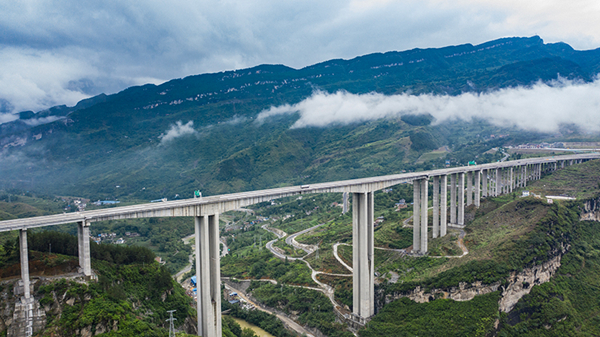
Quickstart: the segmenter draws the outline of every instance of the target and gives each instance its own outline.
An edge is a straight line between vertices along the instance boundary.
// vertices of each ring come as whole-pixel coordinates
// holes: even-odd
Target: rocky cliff
[[[600,198],[595,199],[591,199],[584,202],[583,206],[580,210],[580,221],[600,221]]]
[[[417,287],[412,291],[408,293],[395,293],[386,295],[384,301],[378,303],[381,307],[399,298],[406,297],[416,302],[421,303],[428,302],[438,298],[451,299],[458,301],[468,301],[472,299],[477,295],[481,295],[500,290],[502,291],[502,296],[499,302],[499,309],[503,312],[510,312],[521,298],[530,292],[532,287],[549,281],[560,266],[562,256],[569,247],[565,247],[562,254],[558,255],[542,264],[526,268],[520,272],[513,272],[507,279],[504,287],[500,281],[492,284],[483,284],[480,282],[469,283],[461,282],[458,287],[454,287],[447,289],[433,289],[427,293],[422,287]]]

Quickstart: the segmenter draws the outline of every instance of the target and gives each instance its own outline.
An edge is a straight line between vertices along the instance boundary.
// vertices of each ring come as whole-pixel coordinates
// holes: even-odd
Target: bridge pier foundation
[[[364,193],[353,193],[353,314],[356,320],[361,324],[365,324],[367,319],[374,315],[374,243],[373,239],[374,233],[373,223],[374,219],[374,205],[373,192],[366,192]],[[416,224],[414,231],[419,233],[419,228]],[[420,185],[418,181],[414,181],[414,186]]]
[[[195,242],[196,264],[197,294],[197,303],[198,335],[203,336],[221,336],[221,320],[220,267],[218,214],[213,215],[195,216]]]

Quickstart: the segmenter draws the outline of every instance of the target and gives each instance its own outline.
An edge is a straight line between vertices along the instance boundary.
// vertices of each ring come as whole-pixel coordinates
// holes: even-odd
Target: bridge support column
[[[434,176],[433,179],[433,221],[432,238],[436,238],[439,236],[440,210],[440,201],[439,184],[440,176]]]
[[[473,172],[469,171],[468,173],[467,171],[467,193],[466,206],[470,206],[473,202]]]
[[[456,195],[457,190],[456,173],[451,174],[450,206],[450,223],[452,224],[456,224],[457,222],[457,209],[456,204],[457,200]]]
[[[480,181],[481,177],[481,171],[475,171],[474,174],[474,185],[475,189],[474,202],[476,207],[478,208],[480,207],[481,195],[481,185]]]
[[[515,187],[514,170],[512,166],[510,169],[510,187],[509,192],[512,193]]]
[[[92,275],[91,264],[90,239],[89,223],[82,221],[78,223],[78,234],[79,264],[81,268],[83,273],[86,277],[90,277]]]
[[[483,170],[482,171],[482,197],[487,197],[488,195],[488,171],[489,170],[485,169]]]
[[[366,319],[374,315],[374,262],[373,258],[374,254],[374,243],[373,239],[374,233],[373,227],[374,215],[374,205],[373,192],[367,192],[365,193],[353,193],[353,313],[360,323],[366,323]],[[413,228],[417,233],[420,227],[417,226]],[[418,185],[419,181],[414,181],[413,186]]]
[[[218,215],[195,216],[195,242],[196,264],[197,294],[198,335],[203,336],[221,336],[221,310],[220,267]]]
[[[31,296],[30,291],[29,266],[28,261],[27,231],[26,228],[19,230],[20,257],[21,267],[21,277],[23,285],[24,292],[23,293],[24,298],[28,301]]]
[[[421,194],[420,189],[421,185],[419,180],[413,180],[413,248],[412,252],[415,254],[420,252],[421,248],[420,243],[421,245],[420,232],[420,218]]]
[[[528,176],[527,175],[527,165],[525,165],[521,168],[523,168],[523,183],[522,187],[525,188],[527,185]]]
[[[426,178],[421,180],[421,253],[426,254],[428,250],[428,190],[428,179]]]
[[[463,172],[459,173],[458,194],[458,203],[459,201],[458,210],[458,217],[457,221],[458,225],[464,225],[464,219],[465,199],[464,195],[465,191],[465,186],[464,182],[465,178],[465,174],[466,173]]]
[[[496,168],[495,173],[495,196],[499,196],[501,193],[501,189],[500,191],[501,185],[501,173],[502,171],[500,169]]]
[[[343,195],[343,205],[342,214],[344,214],[348,212],[348,192],[344,192]]]
[[[447,175],[443,175],[441,178],[440,204],[440,237],[446,236],[447,230],[447,197],[448,199],[447,192],[447,186],[448,182]]]

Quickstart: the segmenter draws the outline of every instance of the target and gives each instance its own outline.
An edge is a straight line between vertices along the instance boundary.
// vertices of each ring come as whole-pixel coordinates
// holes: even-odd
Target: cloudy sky
[[[147,83],[160,83],[170,79],[201,73],[237,69],[264,63],[278,63],[298,68],[333,58],[349,58],[370,53],[471,43],[476,44],[501,37],[539,35],[547,42],[563,41],[578,49],[593,49],[600,46],[600,2],[596,0],[455,0],[451,1],[423,0],[390,1],[386,0],[283,1],[279,0],[161,0],[133,1],[111,0],[98,1],[80,0],[22,0],[0,2],[0,123],[12,119],[10,113],[26,110],[38,111],[57,104],[73,105],[80,99],[103,92],[114,93],[132,85]]]

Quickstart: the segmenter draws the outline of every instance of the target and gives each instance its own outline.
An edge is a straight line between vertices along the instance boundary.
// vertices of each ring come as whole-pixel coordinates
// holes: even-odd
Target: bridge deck
[[[118,219],[145,217],[172,216],[186,216],[203,215],[209,212],[222,212],[277,198],[310,193],[351,192],[367,192],[379,190],[397,184],[427,177],[446,175],[456,173],[478,171],[486,169],[513,167],[534,164],[583,159],[600,159],[600,153],[581,154],[535,158],[501,162],[470,166],[457,167],[418,172],[373,177],[357,179],[278,188],[212,196],[194,199],[177,200],[158,203],[150,203],[78,212],[0,221],[0,232],[5,231],[47,226],[85,221],[90,222]]]

